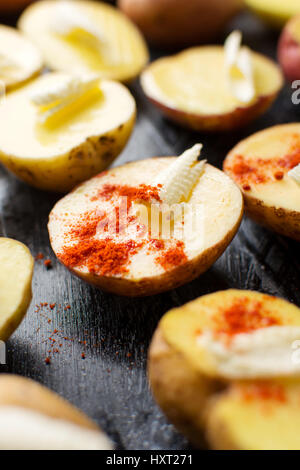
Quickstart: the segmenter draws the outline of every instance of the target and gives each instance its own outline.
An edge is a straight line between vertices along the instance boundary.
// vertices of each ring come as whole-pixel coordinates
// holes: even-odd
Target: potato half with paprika
[[[1,374],[0,381],[0,418],[1,422],[0,433],[0,450],[112,450],[113,446],[111,442],[95,423],[84,414],[52,391],[32,380],[18,376]]]
[[[32,291],[31,286],[34,266],[34,262],[29,250],[25,245],[15,240],[0,237],[0,264],[1,268],[0,273],[0,340],[5,341],[9,338],[19,325],[23,319],[30,304],[32,296]]]
[[[243,202],[239,189],[223,172],[203,162],[191,166],[190,156],[197,158],[198,150],[193,148],[178,158],[172,157],[146,159],[121,166],[103,173],[84,183],[56,204],[50,215],[49,230],[52,247],[59,260],[76,275],[88,282],[108,291],[125,296],[141,296],[150,295],[175,288],[194,279],[210,267],[223,252],[237,232],[243,214]],[[179,202],[170,204],[172,200],[179,195]],[[186,156],[189,160],[186,167]]]
[[[257,222],[281,234],[300,241],[300,180],[296,169],[300,163],[300,123],[275,126],[256,133],[242,141],[230,151],[224,162],[224,171],[238,184],[244,195],[246,213]]]
[[[199,448],[207,441],[211,448],[221,450],[283,450],[300,449],[300,439],[297,430],[300,424],[299,404],[300,388],[300,365],[298,348],[300,329],[300,309],[284,300],[268,295],[250,291],[227,290],[203,296],[181,307],[171,310],[161,320],[150,346],[148,369],[151,388],[158,403],[172,423]]]

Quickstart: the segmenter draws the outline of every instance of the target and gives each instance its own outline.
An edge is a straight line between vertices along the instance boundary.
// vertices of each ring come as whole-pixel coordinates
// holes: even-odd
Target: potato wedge
[[[0,381],[0,415],[2,425],[0,429],[0,449],[5,450],[112,450],[112,444],[99,427],[83,413],[63,399],[45,387],[30,379],[12,375],[1,374]]]
[[[246,213],[257,222],[281,234],[300,241],[300,185],[286,173],[300,163],[300,125],[296,123],[271,127],[255,134],[244,140],[230,151],[224,162],[224,170],[240,187],[244,195]]]
[[[118,0],[118,6],[141,30],[149,41],[160,47],[180,47],[193,45],[209,41],[214,38],[220,33],[225,25],[239,10],[242,6],[242,0],[213,0],[209,2],[205,0],[163,0],[156,1],[150,0]]]
[[[31,78],[39,74],[43,66],[43,60],[38,48],[28,40],[26,36],[22,34],[15,29],[4,25],[0,25],[0,80],[5,86],[6,92],[22,84]],[[0,4],[0,11],[1,9],[1,2]]]
[[[101,288],[120,295],[131,296],[151,295],[177,287],[192,280],[208,269],[223,252],[234,236],[241,222],[243,207],[240,191],[222,172],[209,165],[205,165],[205,170],[193,189],[187,204],[190,210],[186,216],[174,215],[174,230],[172,218],[169,234],[167,225],[170,219],[166,218],[163,226],[166,231],[164,236],[160,227],[155,235],[157,207],[161,207],[156,198],[153,210],[154,231],[148,224],[148,206],[144,205],[147,220],[137,217],[133,204],[141,198],[145,201],[156,197],[159,191],[158,186],[151,186],[158,175],[166,171],[177,159],[173,157],[149,159],[135,162],[110,170],[84,183],[56,204],[50,215],[48,228],[52,247],[59,260],[75,274],[84,280]],[[125,200],[125,219],[120,215]],[[192,220],[195,228],[190,230]]]
[[[281,299],[250,291],[227,290],[204,296],[169,312],[163,317],[154,335],[149,352],[148,370],[150,383],[155,399],[172,423],[198,447],[202,447],[206,440],[213,449],[300,449],[299,433],[294,433],[299,421],[298,408],[300,381],[300,364],[293,355],[296,351],[294,342],[300,331],[300,309]],[[285,437],[281,430],[284,423]]]
[[[243,103],[232,95],[227,85],[226,70],[224,63],[224,48],[219,46],[205,46],[188,49],[176,55],[156,60],[145,69],[141,76],[141,83],[144,92],[151,102],[156,106],[170,119],[184,126],[197,131],[227,131],[245,126],[267,110],[277,96],[283,84],[283,79],[279,67],[272,61],[266,57],[252,52],[254,72],[254,83],[256,91],[256,97],[248,103]]]
[[[136,108],[134,99],[126,87],[116,82],[103,81],[88,99],[76,108],[71,108],[60,119],[54,120],[55,116],[50,123],[40,122],[39,110],[32,100],[32,95],[41,91],[63,86],[72,76],[66,74],[50,73],[37,79],[21,89],[8,96],[0,109],[0,119],[2,123],[2,132],[0,138],[0,161],[11,171],[22,180],[39,189],[62,192],[67,192],[80,182],[85,180],[109,166],[124,148],[135,124]]]
[[[0,238],[0,264],[1,268],[0,275],[0,340],[6,341],[17,328],[25,315],[31,301],[32,296],[31,285],[33,273],[34,263],[33,259],[27,247],[21,243],[17,241],[5,238]]]
[[[137,77],[149,59],[147,46],[141,34],[134,24],[116,8],[105,3],[85,0],[80,0],[75,3],[70,0],[47,0],[42,2],[37,2],[29,6],[21,16],[18,25],[21,31],[39,47],[47,66],[51,69],[69,73],[96,73],[103,79],[109,79],[127,82]]]

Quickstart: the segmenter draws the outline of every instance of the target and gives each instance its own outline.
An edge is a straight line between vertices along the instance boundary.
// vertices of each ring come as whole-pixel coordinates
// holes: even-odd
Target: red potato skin
[[[210,40],[217,36],[222,30],[225,25],[241,8],[243,3],[242,0],[118,0],[118,6],[141,30],[144,34],[147,40],[158,46],[171,47],[180,47],[202,43]]]
[[[278,59],[285,75],[288,81],[292,82],[296,80],[300,80],[300,43],[295,39],[293,37],[290,27],[291,22],[288,22],[281,35],[279,40],[278,49]],[[292,20],[293,24],[296,20],[300,28],[300,16],[296,17],[298,18]]]
[[[189,113],[169,107],[147,95],[148,99],[167,117],[171,120],[184,127],[199,132],[226,132],[244,127],[266,112],[277,97],[277,93],[271,94],[273,95],[259,97],[255,103],[249,107],[240,107],[229,113],[218,115],[204,115]]]

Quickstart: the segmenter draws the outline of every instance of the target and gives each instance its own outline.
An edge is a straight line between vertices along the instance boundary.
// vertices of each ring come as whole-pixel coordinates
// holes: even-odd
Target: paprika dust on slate
[[[71,268],[78,267],[86,267],[90,273],[97,275],[119,275],[128,272],[128,266],[131,257],[137,253],[143,246],[147,245],[148,249],[158,253],[155,261],[166,270],[170,269],[181,264],[187,260],[184,250],[184,242],[173,240],[167,244],[160,240],[153,240],[150,236],[142,238],[138,235],[140,227],[135,216],[127,216],[128,223],[135,227],[137,235],[134,239],[124,240],[117,236],[122,230],[117,199],[115,205],[116,232],[113,237],[108,231],[106,214],[93,211],[83,213],[65,234],[69,241],[59,254],[59,259],[67,266]],[[159,190],[161,185],[155,186],[140,185],[136,187],[131,187],[127,185],[116,185],[106,184],[91,198],[92,202],[101,199],[106,201],[121,197],[127,197],[127,213],[134,201],[141,202],[160,202]],[[100,227],[102,233],[108,232],[105,238],[97,239],[96,234]]]

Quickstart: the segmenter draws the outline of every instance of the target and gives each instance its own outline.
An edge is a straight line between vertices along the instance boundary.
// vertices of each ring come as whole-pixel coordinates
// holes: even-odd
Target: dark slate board
[[[188,444],[167,421],[154,402],[148,387],[146,373],[147,348],[158,321],[167,310],[207,293],[231,287],[257,290],[281,296],[300,306],[299,278],[300,272],[299,259],[300,245],[270,232],[245,219],[236,238],[226,252],[210,270],[192,283],[167,293],[146,299],[127,299],[107,294],[88,286],[68,273],[56,260],[50,248],[46,225],[49,212],[59,197],[32,189],[16,179],[0,167],[0,231],[2,226],[3,235],[17,239],[28,245],[34,255],[40,252],[53,260],[53,269],[47,270],[41,261],[36,263],[33,285],[34,298],[26,318],[7,344],[7,366],[2,366],[1,371],[30,377],[46,385],[68,399],[97,421],[121,449],[187,449]],[[266,115],[242,131],[225,135],[198,135],[181,129],[166,121],[144,98],[139,86],[135,84],[131,89],[137,101],[139,113],[137,125],[129,144],[115,164],[158,155],[178,154],[199,140],[205,144],[205,158],[220,168],[227,151],[241,139],[255,131],[274,124],[297,121],[300,115],[300,108],[291,103],[291,89],[287,86],[274,106]],[[248,14],[242,14],[229,26],[242,28],[246,44],[275,58],[277,35]],[[62,308],[37,312],[35,306],[43,302],[61,304]],[[50,346],[53,351],[57,346],[61,353],[51,354],[51,365],[45,362]],[[51,346],[50,335],[57,341]],[[154,50],[153,57],[161,55]],[[63,309],[70,304],[70,309]]]

